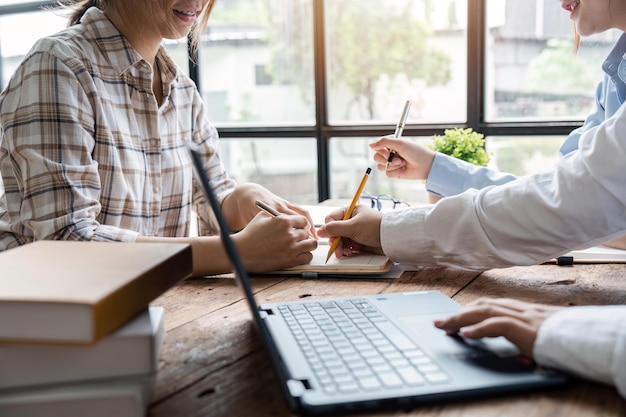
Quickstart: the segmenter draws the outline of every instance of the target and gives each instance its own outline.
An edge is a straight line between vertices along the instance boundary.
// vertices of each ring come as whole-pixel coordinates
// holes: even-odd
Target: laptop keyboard
[[[317,302],[280,306],[279,310],[287,323],[324,391],[328,393],[350,393],[429,384],[442,384],[450,381],[449,376],[422,350],[383,315],[367,299],[354,299],[337,302]]]

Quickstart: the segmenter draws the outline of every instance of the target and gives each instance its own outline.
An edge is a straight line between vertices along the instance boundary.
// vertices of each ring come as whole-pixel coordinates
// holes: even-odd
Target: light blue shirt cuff
[[[430,192],[446,197],[459,194],[469,189],[481,189],[493,185],[500,185],[518,179],[515,175],[508,173],[503,173],[496,170],[485,167],[481,167],[447,155],[437,152],[430,173],[426,181],[426,189]]]

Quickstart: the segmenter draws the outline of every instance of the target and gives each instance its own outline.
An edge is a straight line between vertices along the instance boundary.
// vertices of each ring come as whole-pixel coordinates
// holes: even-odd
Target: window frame
[[[233,138],[243,139],[258,138],[315,138],[317,143],[318,193],[319,202],[330,198],[331,180],[329,159],[330,141],[332,137],[345,138],[377,137],[387,134],[395,128],[392,124],[366,125],[352,124],[332,125],[329,121],[327,101],[328,97],[325,50],[325,5],[327,0],[312,0],[313,9],[315,93],[315,124],[311,126],[283,126],[239,127],[233,126],[223,127],[217,126],[222,140]],[[468,0],[467,29],[468,54],[467,65],[467,121],[461,124],[407,124],[404,131],[405,136],[420,136],[424,137],[442,133],[445,129],[457,127],[471,128],[482,133],[487,137],[492,136],[533,136],[566,135],[582,124],[582,120],[550,121],[489,122],[485,121],[486,4],[486,0]],[[42,7],[56,6],[57,2],[52,0],[46,1],[33,1],[19,4],[0,6],[0,16],[29,12],[40,11]],[[202,82],[198,66],[190,58],[189,63],[189,74],[199,87]]]

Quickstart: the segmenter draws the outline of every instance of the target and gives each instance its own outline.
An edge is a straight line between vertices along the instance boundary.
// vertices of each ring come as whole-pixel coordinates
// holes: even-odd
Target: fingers
[[[289,213],[287,214],[295,214],[300,215],[306,218],[308,222],[307,228],[311,236],[316,239],[317,237],[317,232],[314,226],[313,219],[308,211],[298,206],[287,203],[288,209],[284,211]]]
[[[299,214],[289,215],[285,216],[289,222],[290,222],[291,226],[301,239],[307,239],[311,238],[313,240],[317,240],[317,234],[314,227],[311,225],[313,224],[310,218],[305,217]]]
[[[520,300],[508,298],[490,298],[485,297],[477,299],[473,302],[468,304],[468,306],[487,306],[491,305],[498,306],[526,314],[537,312],[538,313],[552,312],[563,308],[559,306],[552,306],[541,304],[526,302]]]
[[[297,206],[287,203],[284,205],[279,205],[276,211],[281,214],[285,214],[306,219],[305,225],[303,228],[307,229],[310,237],[317,240],[317,233],[311,216],[309,212]],[[293,227],[300,227],[298,224]]]
[[[525,302],[513,299],[501,298],[495,299],[483,298],[470,303],[459,313],[443,319],[435,320],[435,326],[444,330],[449,334],[460,333],[463,337],[475,338],[503,336],[516,345],[527,356],[532,356],[532,349],[539,328],[546,318],[563,307],[551,306]]]
[[[350,220],[344,221],[341,219],[327,218],[327,223],[323,225],[317,230],[318,236],[323,237],[329,238],[333,238],[337,236],[342,237],[350,237],[352,231],[350,226],[346,226],[346,222]]]
[[[445,330],[449,333],[456,333],[461,329],[496,317],[507,318],[511,318],[523,322],[529,322],[533,319],[532,312],[544,310],[544,307],[551,308],[548,306],[542,306],[535,304],[523,302],[518,300],[502,298],[498,299],[492,299],[482,298],[468,304],[460,313],[441,320],[437,320],[435,324],[438,327]]]
[[[284,233],[286,232],[292,235],[297,241],[306,240],[311,240],[316,241],[316,237],[311,234],[311,226],[307,218],[299,214],[289,215],[272,216],[263,211],[256,214],[255,219],[260,218],[258,221],[274,222],[274,227],[275,233]]]
[[[506,308],[517,311],[522,311],[534,304],[514,299],[508,298],[490,298],[482,297],[468,304],[468,306],[487,306],[491,305],[498,306]]]
[[[371,149],[377,152],[380,151],[387,151],[387,154],[389,148],[393,149],[393,144],[398,142],[398,139],[394,139],[392,135],[388,135],[383,137],[382,137],[375,141],[370,143],[369,145]]]
[[[401,171],[406,165],[406,161],[398,155],[392,160],[391,164],[387,168],[387,163],[393,144],[400,145],[397,139],[391,139],[391,136],[382,138],[375,142],[369,144],[370,148],[376,152],[373,158],[377,165],[376,166],[377,170],[386,172],[388,177],[396,177],[400,175],[394,175],[394,171]]]
[[[478,323],[493,317],[511,317],[519,312],[510,310],[504,307],[494,305],[480,304],[469,305],[459,313],[450,317],[436,321],[435,325],[450,334],[456,334],[461,328]]]

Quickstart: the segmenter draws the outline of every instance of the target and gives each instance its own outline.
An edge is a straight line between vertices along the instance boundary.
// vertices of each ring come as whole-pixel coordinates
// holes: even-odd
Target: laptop
[[[196,145],[189,146],[197,176],[220,225],[222,240],[251,311],[254,323],[269,355],[288,404],[294,413],[309,415],[342,414],[351,412],[393,408],[397,409],[424,403],[443,402],[486,395],[563,385],[567,380],[565,375],[539,367],[519,355],[517,348],[503,338],[475,340],[449,335],[433,326],[433,320],[459,311],[461,306],[443,293],[433,290],[265,304],[257,305],[248,275],[244,267],[203,167]]]

